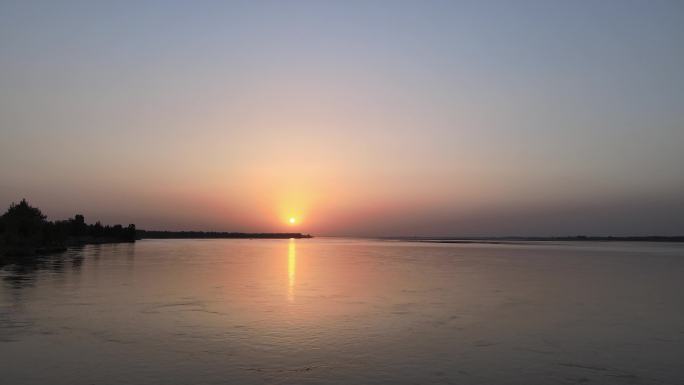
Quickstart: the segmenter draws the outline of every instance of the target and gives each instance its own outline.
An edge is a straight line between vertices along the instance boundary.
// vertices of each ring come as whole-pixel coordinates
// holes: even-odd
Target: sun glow
[[[296,218],[292,217],[289,218],[289,223],[293,225],[294,224],[296,223]]]

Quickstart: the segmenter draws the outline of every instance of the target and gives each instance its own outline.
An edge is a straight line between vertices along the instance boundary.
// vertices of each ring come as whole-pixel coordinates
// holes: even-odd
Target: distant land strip
[[[589,241],[606,242],[684,242],[684,236],[565,236],[561,237],[407,237],[385,238],[383,239],[419,242],[434,243],[444,243],[467,244],[471,243],[488,244],[502,244],[515,243],[552,241],[561,242]]]
[[[252,233],[230,232],[216,232],[194,231],[166,231],[144,230],[137,230],[136,235],[138,239],[286,239],[293,238],[297,239],[308,238],[312,238],[311,234],[293,233]]]

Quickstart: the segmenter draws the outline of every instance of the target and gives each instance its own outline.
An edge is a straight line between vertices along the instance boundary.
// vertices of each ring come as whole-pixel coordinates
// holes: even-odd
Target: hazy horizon
[[[368,236],[449,236],[680,235],[684,234],[684,3],[677,1],[525,2],[305,2],[82,2],[0,1],[0,192],[0,210],[25,197],[52,219],[65,219],[79,213],[92,222],[135,224],[142,229],[259,232],[302,232],[317,235]]]

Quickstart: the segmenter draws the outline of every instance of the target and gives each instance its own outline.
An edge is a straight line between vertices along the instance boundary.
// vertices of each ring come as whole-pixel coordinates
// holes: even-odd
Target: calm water
[[[417,384],[684,384],[684,246],[661,244],[589,243],[526,245],[454,245],[332,239],[303,240],[147,240],[131,244],[89,246],[30,266],[5,266],[0,272],[0,382],[4,384]]]

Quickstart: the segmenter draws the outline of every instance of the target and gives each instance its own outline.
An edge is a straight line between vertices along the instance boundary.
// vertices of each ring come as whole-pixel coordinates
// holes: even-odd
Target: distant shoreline
[[[507,244],[529,242],[576,242],[581,241],[604,242],[645,242],[668,243],[680,243],[684,242],[684,236],[571,236],[569,237],[384,237],[380,239],[430,243],[474,244]]]
[[[251,233],[229,232],[216,232],[194,231],[166,231],[144,230],[138,230],[136,234],[137,239],[288,239],[292,238],[299,239],[314,238],[310,234],[294,233]]]

